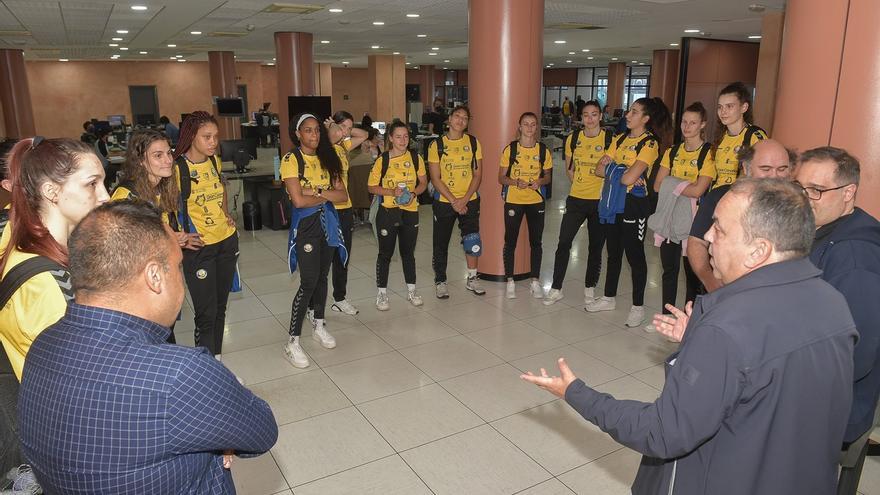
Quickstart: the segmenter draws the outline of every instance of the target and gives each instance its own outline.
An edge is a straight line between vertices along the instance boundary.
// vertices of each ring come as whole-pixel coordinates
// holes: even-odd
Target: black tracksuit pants
[[[298,227],[296,243],[297,268],[300,274],[300,285],[292,303],[291,316],[289,331],[289,336],[300,336],[304,319],[310,302],[314,304],[315,319],[323,319],[325,314],[325,307],[328,288],[328,276],[332,260],[336,255],[336,248],[329,245],[321,223],[321,212],[319,211],[301,220]]]
[[[666,308],[666,304],[676,305],[679,272],[682,259],[682,247],[680,243],[664,242],[660,247],[660,257],[663,270],[662,281],[662,310],[665,315],[670,313]],[[700,284],[699,280],[689,263],[687,257],[683,257],[683,263],[685,272],[686,286],[686,302],[695,300]]]
[[[418,235],[419,213],[395,208],[387,208],[380,205],[376,218],[378,243],[379,252],[377,258],[376,272],[378,288],[387,288],[390,263],[395,249],[395,244],[399,245],[405,281],[408,284],[416,284],[416,269],[414,253]]]
[[[183,261],[185,278],[193,303],[195,327],[194,340],[196,346],[204,346],[214,355],[221,354],[227,304],[234,277],[239,250],[238,234],[235,233],[224,240],[214,244],[207,245],[196,251],[184,250]]]
[[[630,267],[633,291],[632,298],[632,303],[635,307],[644,305],[644,294],[647,281],[647,266],[644,245],[644,239],[648,214],[650,206],[649,198],[640,198],[627,194],[624,213],[618,214],[614,224],[604,224],[608,257],[608,264],[604,294],[607,298],[617,296],[618,283],[622,265],[623,254],[625,253]]]
[[[561,222],[558,245],[556,250],[552,285],[552,289],[561,289],[566,273],[573,241],[581,225],[587,221],[588,249],[587,267],[585,277],[585,287],[595,287],[599,280],[601,265],[602,249],[605,243],[605,231],[599,223],[598,206],[598,200],[587,200],[569,196],[566,200],[566,209]]]
[[[525,216],[529,235],[529,241],[531,250],[530,257],[530,276],[537,279],[540,274],[542,255],[542,241],[545,213],[545,202],[524,205],[505,202],[504,207],[505,232],[503,254],[503,261],[506,279],[514,278],[514,256],[523,216]]]

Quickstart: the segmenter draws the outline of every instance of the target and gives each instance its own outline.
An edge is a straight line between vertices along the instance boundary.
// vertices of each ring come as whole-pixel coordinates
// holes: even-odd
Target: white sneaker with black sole
[[[467,279],[465,288],[476,295],[481,295],[479,296],[485,295],[486,291],[480,286],[479,280],[477,276],[469,276]]]
[[[347,315],[353,316],[358,314],[359,310],[350,303],[347,299],[344,299],[340,301],[335,301],[331,306],[331,310],[343,313]]]

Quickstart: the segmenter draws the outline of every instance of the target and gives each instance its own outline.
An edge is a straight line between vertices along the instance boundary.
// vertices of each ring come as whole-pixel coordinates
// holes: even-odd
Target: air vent
[[[323,7],[314,5],[300,4],[294,4],[274,3],[265,8],[262,12],[272,13],[295,14],[309,14],[323,10]]]
[[[213,37],[218,37],[233,38],[244,37],[248,35],[248,32],[243,32],[221,31],[216,31],[208,34],[208,36]]]
[[[30,32],[26,30],[0,30],[0,37],[16,37],[31,36]]]
[[[575,30],[597,30],[606,29],[606,26],[591,25],[593,24],[574,23],[566,22],[567,23],[562,23],[545,26],[550,29]]]

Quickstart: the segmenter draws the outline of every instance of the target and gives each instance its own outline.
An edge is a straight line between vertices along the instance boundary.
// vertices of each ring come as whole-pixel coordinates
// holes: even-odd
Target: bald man
[[[722,282],[714,276],[709,260],[708,243],[703,237],[711,227],[716,206],[721,198],[729,190],[730,184],[712,189],[702,200],[693,222],[687,245],[687,260],[707,291],[710,292],[721,287]],[[740,150],[737,157],[746,177],[755,178],[789,178],[797,159],[796,154],[786,148],[778,141],[770,139],[760,141],[754,145]]]

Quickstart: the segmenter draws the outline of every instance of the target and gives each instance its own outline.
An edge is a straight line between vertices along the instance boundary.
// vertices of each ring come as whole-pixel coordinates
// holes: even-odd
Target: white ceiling
[[[24,48],[27,59],[90,59],[107,60],[116,53],[123,60],[165,60],[178,54],[189,60],[205,60],[208,50],[233,50],[239,60],[271,62],[274,55],[274,31],[301,31],[314,33],[315,61],[340,65],[345,61],[353,67],[366,66],[368,54],[401,52],[413,66],[431,63],[439,67],[467,68],[467,0],[308,0],[282,3],[305,3],[322,7],[320,11],[306,15],[263,12],[272,0],[135,0],[124,2],[110,0],[0,0],[0,48]],[[699,28],[709,37],[747,41],[747,36],[760,34],[761,14],[749,10],[749,5],[759,1],[768,11],[783,9],[785,0],[545,0],[544,61],[557,67],[605,65],[615,56],[621,61],[650,63],[652,50],[665,48],[685,35],[685,28]],[[564,22],[597,25],[606,28],[592,31],[561,29],[557,26]],[[243,37],[217,37],[209,35],[218,31],[244,33]],[[147,5],[147,11],[132,11],[131,5]],[[440,48],[436,56],[427,55],[432,47]],[[342,8],[343,13],[329,13],[329,8]],[[407,18],[407,13],[420,14],[420,18]],[[373,21],[383,21],[385,26],[374,26]],[[117,29],[129,30],[127,34],[116,34]],[[8,31],[28,31],[28,36]],[[190,31],[202,31],[202,35],[191,35]],[[113,42],[112,37],[122,37],[123,41]],[[427,38],[417,38],[417,34],[427,34]]]

